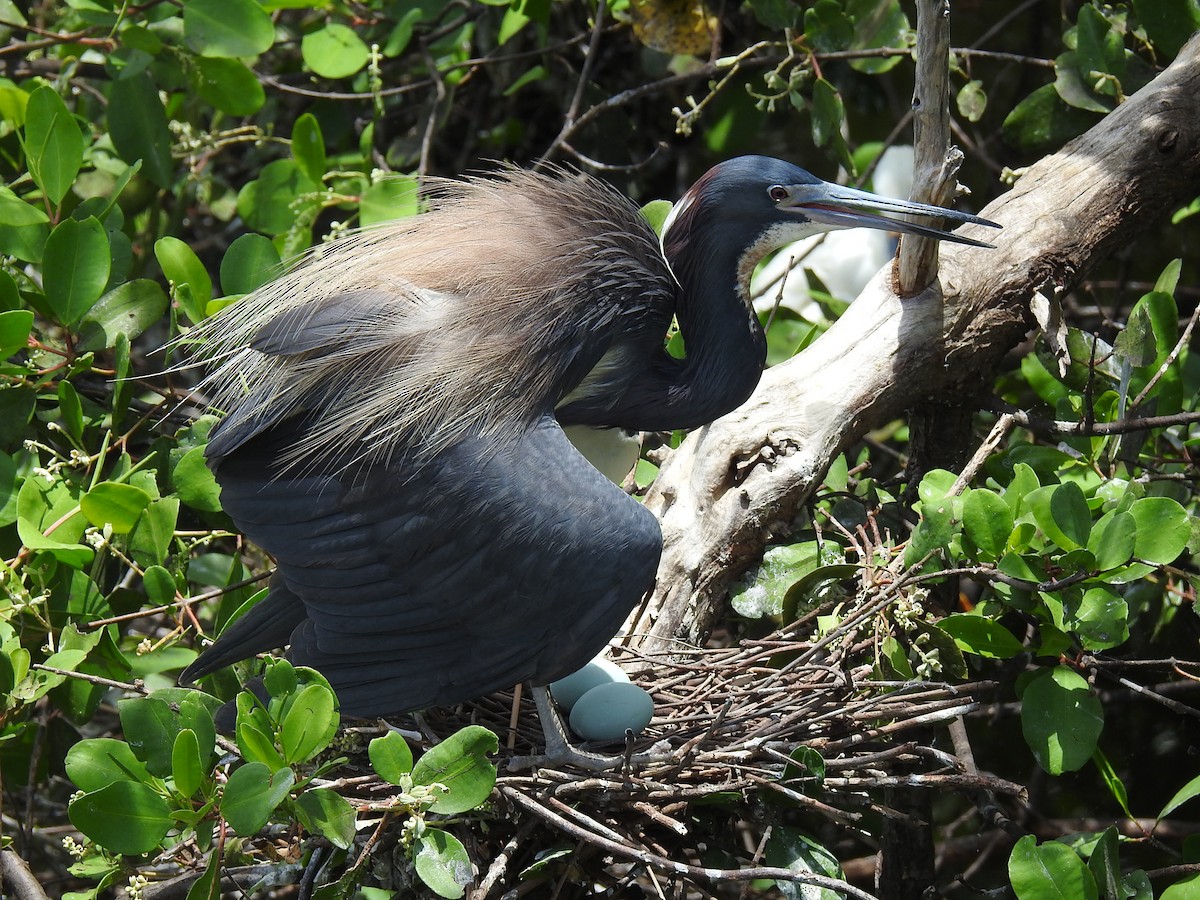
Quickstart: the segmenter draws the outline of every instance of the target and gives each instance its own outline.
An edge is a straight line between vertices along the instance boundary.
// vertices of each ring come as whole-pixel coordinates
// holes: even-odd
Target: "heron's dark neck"
[[[687,357],[680,361],[656,346],[643,371],[631,381],[619,400],[609,408],[607,423],[633,430],[658,431],[693,428],[710,422],[744,403],[759,382],[766,357],[765,335],[738,282],[749,274],[741,269],[743,247],[724,247],[696,238],[697,229],[690,228],[690,222],[677,222],[670,230],[664,251],[679,283],[675,313],[684,342]]]

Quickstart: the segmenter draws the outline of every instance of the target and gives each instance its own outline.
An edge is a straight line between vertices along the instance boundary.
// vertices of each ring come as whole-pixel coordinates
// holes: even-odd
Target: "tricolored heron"
[[[335,243],[198,329],[201,356],[218,364],[210,383],[224,417],[211,433],[206,453],[232,520],[278,563],[267,597],[228,628],[181,676],[188,682],[249,655],[290,644],[290,659],[320,670],[335,688],[344,713],[363,716],[449,705],[527,680],[540,686],[576,670],[604,647],[654,580],[662,539],[655,517],[591,466],[564,437],[562,427],[571,424],[650,431],[694,428],[746,401],[759,380],[765,357],[765,336],[749,300],[748,282],[756,262],[773,249],[816,232],[862,225],[985,247],[976,240],[868,212],[877,210],[991,225],[966,213],[889,199],[830,184],[787,162],[751,155],[726,161],[707,172],[675,205],[660,240],[633,204],[599,180],[562,169],[540,174],[515,169],[444,186],[427,213]],[[674,317],[686,343],[686,359],[666,354],[663,341]]]

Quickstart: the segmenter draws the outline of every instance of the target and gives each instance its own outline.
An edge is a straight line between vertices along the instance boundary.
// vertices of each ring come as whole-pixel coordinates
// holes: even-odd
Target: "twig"
[[[712,882],[772,879],[812,885],[845,894],[858,900],[878,900],[871,895],[843,881],[814,874],[776,867],[761,866],[729,870],[695,866],[671,860],[645,850],[641,850],[588,831],[557,814],[515,788],[504,786],[499,789],[509,799],[563,831],[578,839],[599,847],[613,854],[659,870]]]
[[[12,849],[0,850],[0,878],[16,900],[50,900],[44,891],[25,860]]]

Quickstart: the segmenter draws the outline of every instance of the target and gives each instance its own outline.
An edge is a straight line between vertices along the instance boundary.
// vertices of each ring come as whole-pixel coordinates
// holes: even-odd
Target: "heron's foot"
[[[516,771],[541,767],[550,768],[571,767],[593,772],[601,772],[619,768],[628,769],[656,762],[669,761],[673,756],[668,743],[663,740],[642,753],[625,752],[614,754],[603,754],[580,749],[571,743],[562,717],[545,687],[533,687],[532,694],[546,740],[546,752],[542,755],[513,757],[507,761],[508,771]]]

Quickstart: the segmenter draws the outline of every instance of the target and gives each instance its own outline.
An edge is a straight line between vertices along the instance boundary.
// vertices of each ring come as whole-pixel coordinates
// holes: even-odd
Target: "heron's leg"
[[[534,686],[531,690],[546,741],[546,750],[544,756],[514,757],[508,761],[508,768],[513,771],[543,765],[555,766],[568,765],[589,771],[604,771],[627,765],[638,765],[670,759],[672,754],[657,745],[646,752],[627,756],[623,753],[607,755],[579,749],[571,744],[566,725],[547,688]]]

